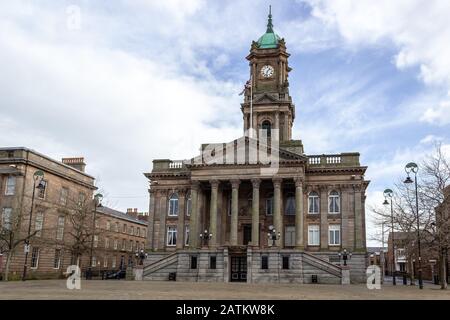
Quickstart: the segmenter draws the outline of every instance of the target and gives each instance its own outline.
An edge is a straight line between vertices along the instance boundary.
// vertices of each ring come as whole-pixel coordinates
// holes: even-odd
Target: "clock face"
[[[266,65],[261,68],[261,75],[266,78],[270,78],[274,73],[274,69],[273,67],[269,65]]]

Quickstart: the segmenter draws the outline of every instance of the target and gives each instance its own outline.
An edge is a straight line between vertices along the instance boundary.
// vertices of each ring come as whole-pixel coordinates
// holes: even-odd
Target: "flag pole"
[[[253,138],[253,114],[252,116],[253,110],[252,103],[252,99],[253,93],[252,95],[253,79],[251,74],[250,79],[250,138]]]

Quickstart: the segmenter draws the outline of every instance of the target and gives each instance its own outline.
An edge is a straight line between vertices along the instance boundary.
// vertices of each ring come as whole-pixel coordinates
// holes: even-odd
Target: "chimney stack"
[[[85,172],[85,169],[86,165],[84,161],[84,157],[78,157],[74,158],[62,158],[62,163],[72,167],[82,172]]]

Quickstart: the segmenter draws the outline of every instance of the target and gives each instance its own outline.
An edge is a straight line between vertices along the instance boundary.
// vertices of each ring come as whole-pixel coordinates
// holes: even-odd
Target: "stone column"
[[[285,112],[284,115],[284,139],[280,139],[282,140],[286,140],[285,141],[289,140],[288,131],[289,133],[289,127],[288,112]]]
[[[238,204],[239,188],[240,180],[230,180],[232,187],[232,204],[231,221],[230,240],[230,244],[235,247],[238,243]]]
[[[325,186],[321,186],[320,189],[320,246],[321,250],[327,250],[328,248],[328,188]]]
[[[210,211],[210,224],[209,231],[212,235],[211,239],[209,241],[209,246],[214,248],[217,244],[217,205],[218,191],[219,181],[217,180],[211,180],[210,182],[211,186],[211,190]]]
[[[251,181],[253,186],[252,207],[252,245],[255,246],[259,246],[259,195],[260,191],[259,189],[261,181],[260,179],[252,179]]]
[[[166,244],[165,239],[166,241],[166,222],[168,206],[168,190],[161,190],[160,193],[160,226],[158,249],[162,249],[161,250],[165,249]]]
[[[149,189],[149,213],[147,233],[147,247],[153,249],[154,249],[154,241],[153,237],[154,233],[155,211],[156,213],[155,207],[156,209],[155,202],[155,197],[156,193],[154,189]]]
[[[192,181],[191,188],[191,207],[190,226],[189,245],[190,249],[196,249],[198,246],[198,224],[199,214],[198,207],[199,209],[198,202],[198,194],[199,182],[197,181]]]
[[[296,244],[296,248],[300,249],[304,249],[303,231],[304,227],[303,193],[303,179],[299,177],[294,179],[295,183],[296,190],[295,195],[296,207],[295,226]]]
[[[362,215],[363,211],[362,206],[362,185],[354,185],[354,204],[355,238],[355,251],[364,251],[364,241],[363,230],[364,228]]]
[[[185,215],[185,202],[186,190],[182,189],[178,191],[178,204],[179,202],[178,209],[178,213],[177,234],[177,240],[176,245],[177,249],[183,249],[184,245],[184,241]]]
[[[279,116],[279,112],[276,112],[275,115],[275,121],[274,128],[277,129],[278,135],[276,136],[275,137],[272,133],[272,139],[280,140],[280,135],[283,133],[280,133],[280,125]]]
[[[274,210],[273,215],[274,227],[277,233],[280,232],[280,239],[276,241],[276,246],[281,247],[283,242],[282,218],[281,213],[281,187],[282,179],[280,178],[275,178],[273,179],[274,191]]]

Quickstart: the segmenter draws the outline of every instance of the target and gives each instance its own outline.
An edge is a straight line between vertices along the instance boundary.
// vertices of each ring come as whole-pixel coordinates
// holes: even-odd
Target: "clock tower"
[[[260,129],[266,129],[269,136],[273,139],[279,138],[280,143],[292,140],[292,128],[295,115],[295,107],[289,94],[289,90],[288,73],[292,70],[288,65],[288,61],[289,55],[286,50],[285,41],[276,34],[273,29],[271,10],[269,12],[266,33],[259,38],[257,42],[253,41],[251,46],[250,53],[246,58],[249,62],[252,88],[246,88],[244,101],[241,105],[244,122],[244,131],[249,131],[252,127],[256,132],[253,137],[258,137]]]

